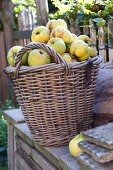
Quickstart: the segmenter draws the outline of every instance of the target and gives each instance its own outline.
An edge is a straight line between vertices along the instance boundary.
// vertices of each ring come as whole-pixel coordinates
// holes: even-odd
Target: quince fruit
[[[91,41],[91,39],[86,35],[81,35],[77,37],[76,40],[82,40],[87,43],[90,43]]]
[[[39,26],[35,28],[32,32],[31,38],[32,42],[38,42],[43,43],[47,43],[50,37],[50,31],[47,27],[43,26]]]
[[[41,49],[35,49],[31,51],[28,57],[28,62],[29,66],[39,66],[51,63],[51,59],[50,56],[45,50]]]
[[[57,37],[63,39],[65,43],[67,43],[71,42],[72,39],[70,31],[65,29],[62,27],[57,27],[51,32],[50,37],[50,38],[54,38]]]
[[[76,61],[73,56],[69,53],[64,53],[62,56],[65,61],[70,64],[74,62],[76,62]]]
[[[71,34],[71,42],[75,41],[77,39],[77,35],[72,33]]]
[[[15,66],[15,61],[17,57],[18,52],[22,49],[22,46],[13,46],[8,52],[7,56],[7,60],[9,64],[13,67]],[[28,63],[28,59],[29,51],[25,53],[22,58],[21,65],[27,65]]]
[[[84,140],[84,136],[83,138],[82,134],[80,134],[78,135],[72,139],[69,143],[69,150],[72,155],[76,157],[78,154],[83,153],[83,150],[81,149],[80,148],[78,144],[80,144],[78,143]]]
[[[83,57],[87,55],[88,54],[90,49],[89,48],[88,44],[86,43],[82,40],[75,40],[71,45],[70,49],[70,53],[73,55],[74,55],[79,58],[79,57]]]
[[[54,20],[56,19],[52,20],[51,20],[47,23],[46,27],[51,31],[57,27],[61,26],[62,27],[66,29],[67,29],[67,23],[62,19]]]
[[[52,38],[48,41],[47,45],[49,45],[51,47],[57,52],[62,55],[66,50],[66,46],[63,40],[64,39],[58,38]]]
[[[97,54],[97,49],[93,47],[90,47],[90,52],[89,50],[90,56],[91,57],[95,57]]]

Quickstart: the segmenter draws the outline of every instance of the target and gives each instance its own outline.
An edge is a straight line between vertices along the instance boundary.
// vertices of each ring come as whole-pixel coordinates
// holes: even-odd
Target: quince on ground
[[[70,40],[72,40],[70,31],[65,29],[62,27],[58,27],[56,28],[51,32],[50,37],[50,38],[54,38],[57,37],[63,39],[65,43],[68,43],[72,41]]]
[[[84,140],[84,136],[83,138],[82,134],[80,134],[78,135],[72,139],[69,143],[69,149],[70,153],[74,156],[76,156],[81,153],[83,153],[83,150],[79,148],[81,147],[78,146],[78,143]]]
[[[69,53],[64,53],[62,56],[65,61],[70,64],[74,62],[76,62],[76,61],[73,56]]]
[[[41,49],[35,49],[31,51],[28,57],[28,62],[29,66],[39,66],[51,63],[51,59],[50,56],[45,50]]]
[[[61,26],[62,27],[66,29],[67,29],[67,23],[62,19],[54,20],[56,19],[52,20],[51,20],[47,23],[46,27],[51,31],[57,27]]]
[[[66,46],[63,40],[64,39],[58,38],[52,38],[48,41],[47,45],[49,45],[51,47],[57,52],[62,55],[66,50]]]
[[[47,43],[50,37],[50,31],[47,27],[43,26],[39,26],[35,28],[32,32],[31,38],[32,42],[38,42],[43,43]]]

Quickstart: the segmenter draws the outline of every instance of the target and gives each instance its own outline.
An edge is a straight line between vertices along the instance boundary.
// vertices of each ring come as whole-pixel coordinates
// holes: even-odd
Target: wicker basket
[[[99,64],[101,61],[101,57],[97,56],[93,58],[83,62],[77,62],[68,65],[61,56],[48,46],[44,44],[38,43],[30,43],[21,50],[18,55],[16,62],[16,67],[10,67],[5,68],[5,72],[9,75],[12,81],[15,94],[20,107],[21,107],[24,116],[35,142],[39,143],[40,145],[51,146],[58,146],[63,145],[68,143],[70,139],[81,131],[89,129],[91,127],[92,119],[92,110],[94,102],[95,97],[95,93],[96,81],[98,73],[99,68]],[[30,67],[28,66],[20,66],[21,59],[24,53],[29,50],[37,48],[41,48],[46,50],[55,61],[56,62],[47,65],[39,66],[34,66]],[[18,77],[16,76],[18,72]]]

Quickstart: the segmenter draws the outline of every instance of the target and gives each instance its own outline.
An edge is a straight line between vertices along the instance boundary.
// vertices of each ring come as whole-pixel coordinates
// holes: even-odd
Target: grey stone
[[[93,158],[94,159],[98,162],[102,163],[109,162],[112,160],[113,160],[113,150],[110,150],[106,148],[93,144],[86,141],[83,141],[79,143],[80,148],[85,152],[91,155]]]
[[[82,170],[78,163],[77,162],[75,158],[76,157],[74,157],[70,154],[69,154],[62,156],[59,160],[60,166],[62,170]]]
[[[79,154],[76,158],[76,159],[82,168],[82,170],[113,170],[113,161],[106,163],[99,163],[94,160],[91,156],[86,153],[81,153],[83,154]]]
[[[108,123],[106,124],[101,126],[85,131],[82,132],[82,133],[85,137],[86,140],[92,143],[94,143],[98,145],[106,148],[111,149],[113,150],[113,123]]]
[[[24,117],[21,110],[19,109],[12,109],[10,110],[6,110],[2,111],[4,112],[4,118],[10,123],[14,125],[14,124],[21,123],[25,122]]]

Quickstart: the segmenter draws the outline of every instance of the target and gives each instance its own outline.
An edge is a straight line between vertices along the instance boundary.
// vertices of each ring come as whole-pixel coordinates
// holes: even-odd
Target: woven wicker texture
[[[21,108],[31,133],[34,139],[34,141],[42,145],[49,146],[58,146],[63,145],[68,143],[70,139],[81,131],[89,129],[91,127],[92,119],[92,110],[94,102],[95,97],[95,93],[96,81],[98,73],[99,67],[99,63],[102,61],[100,56],[95,57],[92,59],[82,62],[77,62],[68,65],[62,58],[59,54],[45,44],[35,43],[31,43],[24,47],[19,53],[16,62],[17,65],[16,68],[10,66],[5,68],[5,72],[9,75],[12,81],[14,90],[18,103]],[[41,48],[46,50],[54,59],[56,63],[52,63],[47,65],[39,66],[31,66],[33,67],[25,66],[20,66],[21,59],[24,53],[29,50],[38,48]],[[18,77],[15,78],[15,76],[18,72]]]

